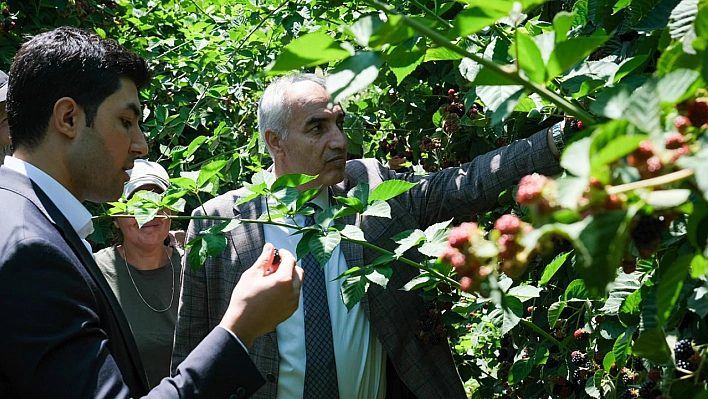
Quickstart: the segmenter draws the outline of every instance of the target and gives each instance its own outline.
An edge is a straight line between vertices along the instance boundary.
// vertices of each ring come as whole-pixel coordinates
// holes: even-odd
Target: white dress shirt
[[[340,399],[381,399],[385,398],[386,382],[385,376],[386,356],[383,347],[371,329],[370,323],[363,308],[358,304],[348,312],[340,296],[340,290],[343,280],[334,280],[349,268],[341,249],[338,245],[324,268],[328,301],[330,314]],[[276,328],[276,333],[280,357],[277,395],[277,399],[290,399],[303,397],[306,360],[303,300],[301,291],[299,307],[293,315]],[[283,248],[295,254],[301,235],[291,235],[294,231],[286,228],[265,224],[264,229],[265,241],[271,243],[277,248]],[[329,193],[324,190],[313,202],[325,210],[329,205]],[[299,215],[295,219],[298,225],[304,226],[304,216]],[[292,220],[286,219],[284,223],[292,223]],[[307,275],[303,282],[307,285]]]
[[[58,209],[66,218],[90,253],[92,253],[92,249],[86,238],[94,229],[91,218],[91,213],[62,185],[46,173],[33,165],[17,158],[7,155],[4,159],[4,166],[21,174],[27,177],[37,185],[49,198]]]

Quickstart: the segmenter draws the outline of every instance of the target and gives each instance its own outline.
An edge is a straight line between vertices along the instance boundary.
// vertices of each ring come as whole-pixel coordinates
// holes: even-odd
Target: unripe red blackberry
[[[636,261],[630,260],[625,258],[622,262],[622,268],[624,273],[626,274],[630,274],[635,272],[636,270]]]
[[[671,163],[675,163],[678,159],[685,155],[688,155],[690,152],[690,147],[685,144],[680,147],[674,150],[672,154]]]
[[[588,337],[588,333],[583,329],[577,329],[574,333],[574,338],[578,340],[582,340],[587,338]]]
[[[517,202],[522,205],[530,205],[539,201],[542,197],[542,190],[549,179],[542,175],[535,174],[525,176],[520,180],[517,192]]]
[[[600,190],[604,189],[604,185],[601,181],[594,177],[591,177],[589,180],[589,187],[595,189]]]
[[[689,119],[682,115],[678,115],[674,120],[674,125],[678,131],[682,133],[686,131],[689,126],[690,128],[691,124],[691,123]]]
[[[647,374],[647,378],[655,383],[661,380],[661,372],[659,369],[653,368],[652,367]]]
[[[654,156],[649,158],[646,162],[648,172],[652,173],[656,173],[660,171],[661,170],[663,166],[661,162],[661,160],[658,156]]]
[[[694,353],[688,360],[691,365],[695,367],[696,370],[700,364],[703,360],[702,356],[700,354],[696,353]]]
[[[675,149],[679,148],[683,145],[685,138],[681,133],[677,132],[673,132],[665,135],[665,147],[668,149]]]
[[[502,234],[516,234],[520,231],[521,225],[521,220],[517,216],[509,214],[505,214],[500,217],[495,223],[495,228]]]
[[[708,122],[708,103],[703,101],[697,101],[692,104],[688,106],[688,118],[691,122],[694,127],[701,127]]]
[[[452,229],[450,233],[447,238],[448,243],[453,247],[458,249],[462,248],[469,243],[470,236],[473,231],[477,230],[477,225],[473,223],[466,222]]]

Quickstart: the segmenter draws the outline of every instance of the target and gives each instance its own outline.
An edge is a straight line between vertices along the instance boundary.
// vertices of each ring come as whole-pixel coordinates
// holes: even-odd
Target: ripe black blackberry
[[[623,383],[626,385],[629,385],[633,383],[633,379],[631,375],[624,373],[626,374],[622,374],[621,378]]]
[[[650,380],[646,380],[640,387],[639,390],[639,394],[641,398],[646,399],[653,399],[662,394],[660,390],[656,388],[656,383]]]
[[[686,339],[682,339],[676,343],[674,350],[675,358],[678,365],[678,361],[688,361],[692,355],[693,356],[695,352],[691,344],[690,340]]]
[[[550,355],[547,360],[546,363],[546,367],[549,368],[554,368],[559,366],[560,364],[559,360],[554,355]]]
[[[696,367],[691,364],[688,360],[677,360],[676,363],[677,367],[684,370],[691,371],[695,371]]]
[[[425,315],[420,321],[420,325],[421,331],[431,331],[434,326],[435,322],[429,316]]]
[[[430,343],[434,345],[436,345],[440,343],[441,341],[440,337],[438,335],[434,334],[433,333],[430,337]]]
[[[632,365],[633,363],[633,369],[636,371],[644,371],[645,369],[644,365],[641,358],[637,357],[634,357],[633,360]]]
[[[632,229],[630,234],[642,258],[646,259],[655,253],[661,243],[663,229],[665,224],[662,217],[656,217],[649,215],[642,215]]]
[[[585,360],[586,356],[585,354],[579,351],[574,351],[571,355],[571,361],[574,365],[578,366],[582,366],[585,364]]]
[[[576,385],[580,386],[584,386],[589,377],[589,371],[585,369],[576,369],[573,373],[573,383]]]
[[[428,302],[424,307],[424,308],[426,312],[430,310],[436,309],[436,303],[434,302]]]

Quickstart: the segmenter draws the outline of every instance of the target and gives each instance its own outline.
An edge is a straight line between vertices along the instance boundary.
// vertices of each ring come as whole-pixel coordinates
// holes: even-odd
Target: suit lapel
[[[262,224],[254,223],[244,223],[238,228],[231,231],[233,250],[236,255],[235,264],[240,264],[244,271],[255,263],[260,255],[265,244],[265,238]],[[234,210],[237,215],[240,214],[240,219],[258,219],[261,215],[263,211],[262,206],[262,198],[258,197],[240,206],[235,206]],[[277,341],[275,329],[265,335],[272,341],[273,345],[277,348]]]
[[[44,192],[33,182],[25,176],[6,168],[0,168],[0,185],[32,202],[45,216],[51,224],[55,226],[73,252],[92,278],[101,293],[113,318],[112,320],[100,320],[102,326],[110,336],[109,347],[122,348],[127,349],[127,357],[131,367],[130,370],[125,370],[126,366],[121,368],[124,380],[129,387],[132,395],[141,396],[147,394],[148,388],[147,379],[136,344],[125,315],[92,256],[66,218]],[[112,351],[118,365],[125,362],[120,361],[120,357],[125,357],[125,353],[116,353]],[[116,345],[119,341],[122,345]]]

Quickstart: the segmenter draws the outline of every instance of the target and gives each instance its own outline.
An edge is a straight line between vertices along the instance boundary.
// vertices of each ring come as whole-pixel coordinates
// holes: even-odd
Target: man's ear
[[[80,125],[79,120],[80,116],[82,118],[83,112],[74,99],[67,97],[62,97],[54,105],[52,117],[50,120],[50,124],[54,127],[54,129],[68,138],[73,139],[79,130]]]
[[[283,150],[282,145],[283,140],[281,138],[274,130],[267,129],[265,133],[265,138],[266,144],[271,151],[273,155],[281,154]]]

